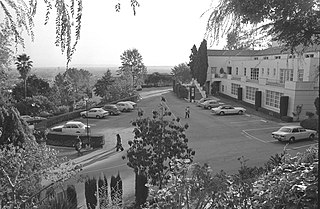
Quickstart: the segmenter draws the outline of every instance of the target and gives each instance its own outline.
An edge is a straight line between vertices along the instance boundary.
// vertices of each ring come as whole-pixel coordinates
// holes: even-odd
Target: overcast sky
[[[113,0],[83,0],[83,9],[81,37],[70,65],[83,65],[87,66],[96,65],[112,65],[117,66],[121,65],[120,55],[127,49],[136,48],[143,57],[143,61],[146,66],[173,66],[184,62],[188,62],[191,49],[194,43],[198,48],[204,37],[206,24],[209,14],[201,15],[212,6],[217,5],[217,0],[139,0],[140,5],[137,9],[137,13],[135,17],[129,4],[129,0],[121,0],[122,5],[120,14],[114,10],[114,6],[119,1]],[[44,26],[45,12],[45,8],[42,1],[37,1],[40,3],[35,20],[35,41],[32,43],[26,39],[26,47],[23,52],[28,54],[33,61],[34,67],[52,67],[65,66],[66,62],[66,56],[61,54],[60,48],[54,45],[55,32],[54,21],[54,14],[50,15],[49,25]],[[210,46],[208,41],[208,48],[212,48],[221,49],[224,44]]]

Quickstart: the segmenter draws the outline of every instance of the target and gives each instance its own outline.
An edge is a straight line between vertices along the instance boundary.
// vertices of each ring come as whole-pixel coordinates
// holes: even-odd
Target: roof
[[[283,128],[304,128],[298,125],[288,125],[286,126],[280,127]]]
[[[272,47],[262,50],[251,50],[247,49],[243,50],[220,50],[208,49],[207,51],[207,55],[210,56],[261,56],[270,55],[287,54],[291,54],[291,50],[284,50],[283,48],[279,47]],[[295,52],[298,53],[318,52],[320,51],[320,45],[314,45],[309,47],[305,47],[301,46],[296,48]]]
[[[65,124],[84,124],[82,122],[78,121],[69,121]]]

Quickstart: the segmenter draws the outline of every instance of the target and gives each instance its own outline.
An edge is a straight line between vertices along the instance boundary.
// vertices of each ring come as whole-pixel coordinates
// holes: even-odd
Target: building
[[[320,46],[305,48],[303,52],[292,54],[288,51],[282,51],[280,47],[274,47],[263,50],[208,50],[207,52],[209,65],[207,75],[206,89],[240,100],[245,103],[253,105],[258,110],[264,111],[276,117],[286,116],[290,116],[294,119],[303,119],[307,117],[306,112],[315,112],[314,100],[319,94],[319,71],[318,67],[320,63]],[[297,108],[302,105],[302,109],[301,113],[297,115]]]

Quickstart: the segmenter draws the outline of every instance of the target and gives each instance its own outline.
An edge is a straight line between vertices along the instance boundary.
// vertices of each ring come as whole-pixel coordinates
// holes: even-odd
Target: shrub
[[[69,134],[58,132],[49,132],[47,136],[47,144],[49,145],[60,146],[69,147],[73,147],[77,142],[77,136],[79,135],[74,134]],[[90,135],[90,143],[91,147],[96,148],[102,148],[105,143],[104,136],[105,135]],[[85,134],[81,134],[80,137],[83,143],[83,147],[85,144],[89,144],[87,136]]]
[[[300,122],[300,125],[304,128],[314,130],[318,130],[318,119],[314,118],[308,118],[310,119],[306,119]]]
[[[141,174],[136,173],[135,178],[136,176],[135,183],[135,202],[137,206],[140,206],[147,202],[146,201],[148,196],[148,187],[146,187],[147,181],[148,181],[146,176]]]
[[[63,114],[69,112],[69,106],[68,106],[62,105],[64,106],[60,106],[58,107],[56,112],[55,113],[56,115]]]
[[[307,117],[308,115],[308,118],[312,118],[315,114],[312,112],[307,111],[306,114]]]
[[[290,116],[283,116],[282,115],[281,120],[287,122],[292,122],[293,120],[294,119]]]
[[[92,209],[94,209],[96,207],[97,203],[96,190],[97,192],[97,180],[94,178],[90,179],[87,179],[85,183],[85,195],[87,206],[87,208]]]

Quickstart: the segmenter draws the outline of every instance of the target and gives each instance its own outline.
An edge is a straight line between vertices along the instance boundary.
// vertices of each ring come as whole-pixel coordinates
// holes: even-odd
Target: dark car
[[[116,105],[112,104],[108,104],[106,105],[102,108],[110,113],[110,115],[119,115],[120,113],[120,111]]]

